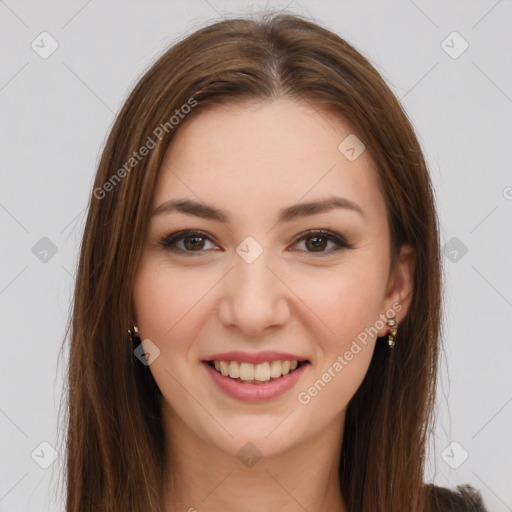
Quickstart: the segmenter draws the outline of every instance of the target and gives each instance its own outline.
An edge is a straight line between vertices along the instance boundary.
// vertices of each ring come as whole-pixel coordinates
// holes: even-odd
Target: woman
[[[403,110],[383,79],[365,58],[339,36],[301,17],[284,14],[223,21],[201,29],[169,49],[142,77],[126,101],[109,135],[97,172],[80,255],[71,328],[67,454],[67,511],[296,510],[347,512],[485,510],[479,494],[467,485],[455,491],[423,484],[424,450],[432,422],[440,338],[441,278],[437,221],[431,184],[419,143]]]

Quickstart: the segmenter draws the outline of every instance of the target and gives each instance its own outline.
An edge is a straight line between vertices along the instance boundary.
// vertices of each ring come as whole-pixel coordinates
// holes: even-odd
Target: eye
[[[160,245],[165,249],[174,252],[188,253],[187,255],[194,253],[202,253],[205,246],[205,241],[211,241],[211,238],[203,232],[186,230],[187,231],[180,231],[169,235],[160,241]],[[179,243],[183,241],[181,248]]]
[[[297,245],[300,242],[305,242],[306,252],[322,255],[327,255],[342,249],[349,249],[354,247],[343,236],[326,230],[313,230],[305,233],[296,240],[293,245]],[[160,241],[160,245],[165,249],[169,251],[182,253],[188,256],[195,253],[200,254],[205,252],[205,246],[210,243],[215,247],[210,236],[200,231],[187,230],[174,233],[167,236]],[[330,242],[334,247],[327,251],[325,250]]]
[[[305,241],[306,252],[316,253],[322,255],[327,255],[340,250],[353,248],[353,246],[342,236],[332,232],[324,230],[314,230],[305,233],[295,241],[295,244]],[[327,247],[330,241],[335,247],[328,251],[323,250]]]

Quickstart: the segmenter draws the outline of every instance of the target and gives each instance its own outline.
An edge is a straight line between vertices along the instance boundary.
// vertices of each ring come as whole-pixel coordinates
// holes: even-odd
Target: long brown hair
[[[438,227],[432,187],[420,145],[406,114],[388,86],[370,62],[342,38],[317,24],[296,15],[265,13],[258,18],[237,18],[224,20],[198,30],[167,50],[140,79],[119,112],[106,142],[96,174],[80,254],[72,316],[68,328],[71,335],[68,381],[66,466],[67,512],[162,510],[164,448],[160,405],[162,396],[148,368],[136,360],[127,330],[134,322],[132,284],[145,238],[157,175],[167,146],[184,122],[209,105],[251,99],[270,100],[281,97],[302,101],[346,120],[366,146],[376,164],[388,210],[394,257],[403,243],[411,243],[417,254],[412,305],[399,328],[395,348],[390,352],[385,343],[377,343],[367,375],[348,406],[339,471],[341,490],[350,512],[424,511],[428,495],[423,482],[426,442],[432,425],[441,325],[441,275]],[[153,145],[143,158],[132,160],[143,146],[149,147],[150,138]],[[178,123],[169,120],[180,112]]]

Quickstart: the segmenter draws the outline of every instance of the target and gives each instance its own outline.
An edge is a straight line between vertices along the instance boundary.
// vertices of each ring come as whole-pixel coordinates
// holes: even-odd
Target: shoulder
[[[489,512],[483,502],[480,492],[467,484],[457,486],[456,490],[443,487],[436,486],[432,484],[425,484],[426,504],[425,512]]]

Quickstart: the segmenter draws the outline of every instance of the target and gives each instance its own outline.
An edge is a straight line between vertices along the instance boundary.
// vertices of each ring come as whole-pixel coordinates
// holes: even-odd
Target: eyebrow
[[[367,219],[366,213],[358,204],[346,198],[332,196],[323,199],[309,202],[296,204],[281,210],[278,217],[278,222],[289,222],[297,218],[318,214],[330,211],[337,208],[347,209],[355,212]],[[209,219],[225,223],[229,222],[229,214],[224,210],[219,209],[213,206],[198,202],[190,199],[183,198],[181,199],[175,199],[166,201],[154,209],[151,215],[153,217],[161,214],[175,211],[195,216],[206,219]]]

